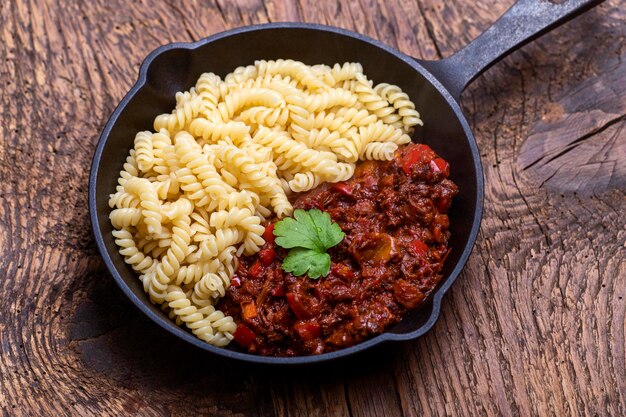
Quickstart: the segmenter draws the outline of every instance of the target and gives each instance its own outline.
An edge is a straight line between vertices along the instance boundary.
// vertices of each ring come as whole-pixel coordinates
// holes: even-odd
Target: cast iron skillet
[[[176,336],[206,351],[234,359],[257,363],[288,365],[323,362],[348,356],[385,342],[415,339],[431,329],[438,317],[442,298],[462,270],[472,250],[480,225],[483,201],[483,178],[480,156],[472,133],[458,103],[462,91],[469,82],[505,55],[533,39],[598,4],[602,0],[519,0],[491,27],[467,46],[449,58],[438,61],[417,60],[366,36],[342,29],[312,24],[280,23],[245,27],[220,33],[193,43],[180,43],[165,45],[150,53],[141,66],[138,81],[113,112],[102,133],[95,152],[90,175],[89,202],[92,225],[98,247],[106,265],[121,289],[138,308],[160,326]],[[451,213],[451,252],[443,271],[443,279],[430,298],[428,303],[385,333],[352,347],[322,355],[287,358],[264,357],[243,353],[235,348],[218,348],[205,343],[171,321],[161,310],[150,303],[135,273],[124,262],[114,242],[109,217],[108,196],[115,188],[118,174],[131,147],[136,131],[152,129],[152,121],[156,115],[171,111],[175,103],[174,96],[177,91],[188,90],[203,72],[213,72],[223,76],[238,66],[248,65],[259,59],[276,59],[280,58],[300,60],[308,64],[331,64],[349,61],[362,63],[365,73],[376,82],[386,82],[399,85],[412,98],[424,121],[424,127],[415,130],[414,140],[428,144],[451,165],[451,179],[458,185],[460,192],[453,202]]]

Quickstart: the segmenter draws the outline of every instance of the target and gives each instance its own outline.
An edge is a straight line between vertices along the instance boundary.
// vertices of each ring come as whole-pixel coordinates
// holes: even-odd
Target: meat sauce
[[[316,280],[303,276],[297,277],[282,270],[281,263],[287,252],[274,243],[273,224],[268,225],[264,236],[267,243],[256,255],[240,258],[239,267],[219,308],[234,317],[238,325],[234,335],[235,341],[250,353],[272,356],[286,356],[318,354],[348,347],[383,332],[409,312],[419,307],[441,279],[440,272],[448,252],[449,222],[447,212],[458,189],[448,178],[450,166],[426,145],[413,144],[400,149],[393,160],[388,162],[362,162],[349,182],[326,184],[296,198],[294,208],[309,209],[316,208],[326,211],[345,233],[344,241],[329,250],[332,262],[329,274]]]

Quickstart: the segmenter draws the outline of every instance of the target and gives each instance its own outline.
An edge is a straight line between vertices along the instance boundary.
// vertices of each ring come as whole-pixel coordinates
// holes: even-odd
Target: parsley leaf
[[[286,272],[290,272],[297,276],[308,274],[310,278],[315,279],[322,275],[327,276],[330,269],[330,257],[325,251],[341,242],[345,236],[338,224],[332,222],[328,213],[315,209],[306,211],[299,209],[294,211],[294,218],[287,218],[276,223],[274,230],[275,240],[277,244],[286,249],[291,249],[288,255],[284,260],[282,266]]]
[[[290,272],[297,277],[308,273],[309,278],[316,279],[322,275],[327,276],[330,269],[330,255],[327,253],[321,253],[314,250],[303,248],[292,248],[289,252],[286,258],[283,260],[282,267],[286,272]]]

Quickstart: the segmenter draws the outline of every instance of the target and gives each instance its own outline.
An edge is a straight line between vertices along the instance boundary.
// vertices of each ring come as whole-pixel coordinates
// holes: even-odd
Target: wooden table
[[[464,94],[462,102],[481,148],[486,180],[485,215],[478,241],[467,267],[443,303],[441,318],[431,332],[420,340],[380,350],[354,361],[317,369],[279,370],[227,363],[175,340],[150,323],[125,300],[104,268],[90,231],[87,204],[88,171],[97,138],[109,114],[134,82],[141,60],[161,43],[195,40],[231,27],[271,21],[299,20],[336,25],[364,33],[414,56],[431,60],[447,56],[488,27],[513,1],[425,0],[362,1],[187,1],[98,1],[20,0],[0,3],[0,90],[2,99],[0,137],[0,409],[3,415],[280,416],[417,416],[442,415],[509,416],[553,415],[626,416],[625,323],[626,301],[625,223],[626,155],[626,1],[611,0],[510,56],[478,79]]]

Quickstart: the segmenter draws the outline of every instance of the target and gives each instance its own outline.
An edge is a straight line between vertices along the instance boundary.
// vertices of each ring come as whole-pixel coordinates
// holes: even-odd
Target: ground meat
[[[329,251],[332,261],[330,274],[314,281],[306,276],[296,277],[282,270],[281,263],[287,252],[273,243],[270,223],[266,237],[268,242],[257,255],[240,258],[239,267],[231,285],[218,307],[235,318],[238,325],[234,340],[250,353],[275,356],[319,354],[347,347],[383,332],[412,310],[418,308],[441,279],[440,273],[448,251],[449,223],[447,212],[458,188],[448,179],[449,165],[425,145],[409,145],[398,151],[394,160],[387,162],[365,162],[360,164],[351,180],[335,184],[325,184],[297,198],[293,207],[304,209],[318,208],[326,211],[346,234],[343,241]]]

